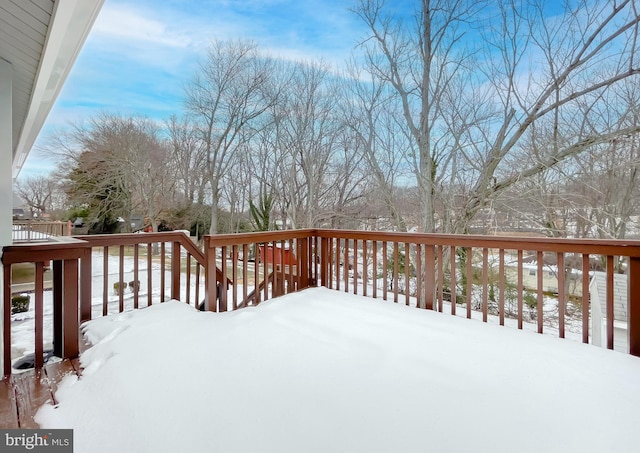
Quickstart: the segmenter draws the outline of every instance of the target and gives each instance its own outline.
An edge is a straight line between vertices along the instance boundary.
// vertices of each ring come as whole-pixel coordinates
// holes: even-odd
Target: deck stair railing
[[[258,304],[263,301],[315,285],[316,274],[312,265],[314,253],[313,242],[313,230],[286,230],[273,232],[232,234],[209,236],[205,236],[205,252],[209,269],[217,268],[223,275],[207,279],[208,297],[206,309],[213,311],[227,311]],[[218,296],[215,282],[221,280],[235,282],[229,289]],[[209,304],[209,300],[217,302]]]
[[[11,299],[15,292],[12,280],[12,268],[17,265],[32,265],[34,269],[34,283],[31,289],[35,309],[34,356],[36,368],[41,368],[44,346],[43,303],[46,287],[51,287],[53,306],[53,343],[54,355],[66,358],[76,357],[79,352],[79,323],[95,317],[144,307],[170,299],[178,299],[197,307],[205,298],[205,255],[184,232],[162,232],[158,233],[95,235],[55,238],[43,243],[19,243],[4,248],[2,257],[4,276],[3,342],[4,374],[10,375],[12,354],[11,329],[12,308]],[[94,297],[97,284],[103,288],[101,296]],[[19,292],[25,291],[21,284]],[[96,269],[96,255],[99,265]]]

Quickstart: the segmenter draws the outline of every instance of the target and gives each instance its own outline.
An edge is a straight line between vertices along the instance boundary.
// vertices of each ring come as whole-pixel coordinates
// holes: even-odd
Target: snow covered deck
[[[625,390],[626,380],[637,381],[636,359],[581,343],[591,343],[590,306],[569,298],[562,283],[565,273],[558,272],[558,296],[545,295],[541,280],[545,253],[553,253],[567,274],[578,264],[587,269],[593,257],[606,262],[607,283],[622,269],[629,275],[629,352],[640,356],[640,242],[432,235],[330,230],[298,230],[208,237],[203,252],[182,232],[74,237],[55,243],[14,245],[3,250],[5,301],[15,291],[11,281],[12,264],[35,263],[34,305],[27,314],[13,315],[7,303],[3,311],[4,371],[6,377],[0,389],[0,420],[28,423],[59,424],[44,411],[35,419],[29,417],[48,395],[61,405],[50,414],[66,414],[63,422],[75,424],[74,403],[65,404],[66,387],[82,389],[95,378],[116,364],[122,375],[110,377],[138,407],[114,407],[114,411],[131,410],[129,422],[145,430],[160,412],[179,426],[184,417],[199,426],[219,426],[232,437],[220,436],[221,449],[236,441],[238,425],[268,440],[288,441],[293,428],[312,438],[324,436],[275,409],[281,399],[289,412],[297,409],[315,425],[328,430],[352,452],[356,441],[369,448],[364,426],[352,425],[358,417],[367,421],[372,439],[378,431],[398,445],[414,451],[425,438],[413,439],[414,430],[424,429],[442,448],[444,437],[428,432],[435,426],[455,429],[502,443],[515,423],[504,412],[547,420],[537,402],[548,404],[552,423],[533,429],[536,439],[549,431],[571,451],[582,442],[558,437],[579,427],[559,416],[562,397],[572,420],[583,410],[625,412],[627,407],[616,387]],[[44,366],[40,374],[12,375],[11,359],[33,350],[37,359],[51,346],[58,357],[75,359],[82,345],[78,322],[93,319],[85,331],[95,346],[82,356],[83,378],[54,392],[61,374]],[[536,257],[538,286],[527,294],[523,286],[524,256]],[[607,421],[603,441],[616,447],[621,432]],[[52,291],[44,291],[44,269],[52,264]],[[105,399],[94,404],[108,406],[123,395],[94,393]],[[504,266],[513,257],[516,261],[515,281],[510,281]],[[606,323],[607,347],[614,348],[614,325]],[[589,272],[579,272],[584,295],[588,293]],[[113,423],[109,415],[95,412],[104,427]],[[207,407],[200,407],[194,392],[211,400]],[[243,439],[236,448],[239,452],[256,446]],[[178,370],[179,377],[167,372],[173,381],[165,381],[165,366]],[[482,376],[483,372],[502,385],[493,387]],[[603,302],[610,308],[614,298],[609,290]],[[206,441],[195,432],[192,446]],[[542,439],[532,445],[550,452]],[[340,370],[347,388],[332,372]],[[321,415],[307,414],[309,403]],[[205,314],[195,310],[204,299]],[[531,338],[531,345],[520,344],[518,339]],[[80,368],[65,367],[77,376]],[[153,399],[166,400],[160,408]],[[356,407],[345,403],[353,396]],[[146,399],[136,401],[138,390]]]
[[[95,345],[81,355],[82,376],[70,375],[61,382],[56,392],[57,404],[46,404],[34,417],[43,428],[73,428],[76,452],[150,451],[305,452],[349,451],[356,452],[490,451],[495,452],[635,451],[640,443],[637,410],[640,405],[640,358],[579,343],[446,315],[315,287],[271,300],[258,306],[227,313],[202,313],[181,302],[170,302],[87,322],[83,333]]]
[[[68,359],[47,363],[42,369],[36,370],[32,369],[20,374],[15,374],[0,381],[0,427],[4,429],[27,429],[40,428],[34,420],[34,416],[43,404],[57,404],[56,393],[58,385],[63,378],[69,375],[79,376],[81,372],[78,358],[72,360]]]

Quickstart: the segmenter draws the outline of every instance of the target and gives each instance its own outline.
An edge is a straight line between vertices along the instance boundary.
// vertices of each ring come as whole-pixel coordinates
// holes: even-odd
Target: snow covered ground
[[[137,451],[142,452],[367,452],[635,452],[640,444],[639,416],[640,398],[640,358],[573,342],[390,303],[316,287],[242,310],[225,313],[201,313],[181,302],[170,302],[91,321],[84,326],[85,334],[95,345],[80,358],[85,370],[82,378],[65,377],[57,393],[59,404],[42,406],[35,419],[43,428],[74,428],[75,452]]]

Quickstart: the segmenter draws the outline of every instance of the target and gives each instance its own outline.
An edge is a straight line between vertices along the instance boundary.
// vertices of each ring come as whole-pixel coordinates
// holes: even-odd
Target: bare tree
[[[206,157],[207,178],[211,191],[211,234],[217,233],[220,192],[223,176],[228,173],[234,160],[234,154],[241,150],[246,140],[250,139],[251,123],[267,111],[277,99],[277,90],[271,82],[270,77],[274,65],[272,60],[259,54],[256,43],[246,41],[213,41],[206,56],[192,80],[186,87],[186,109],[197,124],[200,137],[203,143]]]
[[[104,113],[90,119],[87,123],[75,125],[67,134],[66,147],[57,149],[65,159],[66,192],[73,205],[89,207],[100,226],[99,230],[112,230],[118,218],[124,219],[124,229],[129,231],[131,214],[137,211],[147,217],[156,231],[159,214],[167,208],[167,204],[176,188],[170,149],[167,143],[161,140],[158,127],[148,119],[124,117]]]
[[[233,157],[234,160],[229,167],[229,171],[223,178],[223,183],[220,192],[222,205],[228,212],[228,217],[224,231],[235,232],[239,232],[247,228],[249,222],[248,215],[254,171],[250,157],[252,152],[251,141],[243,140],[244,144]]]
[[[640,71],[635,67],[639,18],[634,1],[562,3],[563,12],[552,17],[543,2],[507,0],[495,2],[423,0],[416,16],[416,26],[409,27],[387,13],[381,0],[361,0],[355,11],[369,27],[371,34],[362,44],[370,72],[397,93],[401,103],[415,161],[416,182],[422,202],[420,226],[425,231],[434,231],[437,226],[438,197],[452,188],[460,194],[455,201],[455,215],[441,229],[465,233],[475,216],[500,194],[518,182],[538,174],[599,144],[608,143],[618,137],[638,133],[639,127],[618,121],[601,122],[585,121],[585,104],[594,107],[603,102],[603,94],[626,79],[637,75]],[[440,187],[438,181],[449,181],[449,186]],[[443,198],[442,207],[452,204]],[[482,106],[468,112],[468,106]],[[476,15],[481,7],[486,14]]]
[[[172,149],[172,160],[174,164],[176,183],[180,190],[177,192],[185,198],[177,201],[184,203],[193,203],[204,204],[206,178],[206,164],[207,160],[204,145],[200,138],[196,125],[186,117],[179,119],[174,115],[165,123]]]
[[[353,136],[358,149],[375,188],[376,199],[381,201],[382,212],[370,214],[391,219],[393,227],[400,231],[407,231],[407,224],[401,209],[401,204],[397,197],[398,192],[397,188],[404,176],[403,167],[406,162],[399,151],[408,147],[406,134],[401,133],[401,114],[384,84],[367,72],[359,70],[355,64],[351,64],[343,82],[346,93],[344,97],[343,110],[346,125]]]
[[[174,115],[169,118],[165,126],[169,137],[171,149],[171,159],[176,188],[172,202],[173,226],[182,229],[194,229],[197,236],[205,233],[204,225],[209,222],[210,214],[206,206],[208,177],[207,176],[207,158],[204,144],[196,124],[186,116],[180,119]]]
[[[281,228],[286,228],[288,207],[282,196],[278,197],[284,193],[285,182],[280,171],[283,167],[281,161],[284,157],[277,145],[275,124],[271,122],[265,127],[261,128],[259,133],[254,138],[252,145],[252,151],[249,157],[249,161],[251,181],[249,185],[249,199],[251,215],[254,228],[259,231],[266,231]]]
[[[171,151],[167,143],[159,138],[159,130],[153,123],[140,120],[137,124],[138,131],[132,131],[131,140],[128,144],[130,149],[124,153],[122,164],[126,167],[123,171],[127,180],[127,186],[132,193],[132,212],[137,211],[142,212],[150,221],[153,231],[157,231],[161,213],[169,208],[175,197],[171,195],[176,193],[176,180],[171,158]]]
[[[42,215],[61,208],[59,194],[61,191],[61,186],[56,177],[42,176],[30,176],[16,180],[14,191],[20,198],[24,200],[29,209],[32,218],[42,217]]]
[[[274,121],[276,144],[282,157],[279,161],[284,183],[280,189],[280,197],[286,199],[288,219],[294,228],[317,226],[331,216],[332,201],[328,197],[333,182],[329,179],[329,170],[342,124],[337,114],[337,105],[340,101],[337,90],[330,84],[328,68],[323,62],[297,63],[292,67],[293,73],[287,88],[286,98],[282,97],[275,110]]]
[[[609,148],[601,158],[601,168],[592,171],[584,184],[590,189],[591,222],[598,238],[626,238],[632,218],[640,212],[640,149],[637,136],[617,139],[609,144]],[[586,159],[580,159],[581,163],[585,163]],[[637,225],[634,231],[637,235]],[[584,177],[588,175],[583,173]]]
[[[337,138],[336,148],[329,166],[329,178],[331,190],[329,197],[333,202],[333,206],[330,212],[330,216],[323,225],[333,228],[343,228],[358,229],[362,228],[361,218],[366,209],[367,198],[371,193],[371,180],[367,168],[364,154],[358,145],[358,141],[347,127],[342,127]]]
[[[640,176],[637,169],[640,164],[640,152],[637,135],[623,135],[604,143],[594,144],[581,153],[532,177],[520,181],[500,197],[501,209],[508,210],[516,214],[516,218],[552,236],[615,238],[625,238],[640,206],[637,201],[640,188]],[[640,92],[632,79],[626,79],[600,95],[598,103],[588,102],[581,104],[573,112],[579,127],[595,129],[603,126],[608,129],[638,127]],[[539,153],[538,148],[546,142],[550,148],[558,141],[553,129],[535,126],[535,141],[531,142],[529,148],[535,151],[528,156],[521,156],[523,163],[534,165]]]
[[[436,190],[435,181],[440,151],[437,127],[442,118],[443,98],[451,88],[450,84],[457,72],[463,70],[469,52],[457,44],[464,34],[463,26],[479,11],[477,3],[465,0],[423,1],[422,7],[416,15],[413,26],[406,27],[402,21],[386,14],[383,0],[360,0],[354,11],[369,28],[371,35],[362,43],[369,70],[373,76],[394,90],[400,103],[405,124],[402,129],[406,130],[411,141],[408,156],[414,164],[414,173],[419,190],[420,210],[420,228],[427,233],[436,230],[435,201]]]
[[[499,131],[485,147],[482,172],[477,177],[471,194],[464,206],[464,215],[470,219],[489,200],[517,182],[545,171],[600,144],[640,131],[637,125],[627,125],[618,117],[606,122],[591,121],[591,114],[598,106],[609,109],[610,105],[606,100],[607,93],[628,78],[637,76],[640,71],[634,67],[639,17],[633,1],[624,1],[616,4],[583,2],[574,5],[564,4],[564,14],[551,21],[542,3],[530,2],[513,14],[514,9],[524,5],[504,1],[500,6],[501,25],[492,30],[486,40],[502,49],[486,74],[491,75],[496,95],[502,92],[500,120],[492,124]],[[512,166],[523,154],[533,158],[527,166]],[[532,55],[539,56],[540,64],[532,66]]]

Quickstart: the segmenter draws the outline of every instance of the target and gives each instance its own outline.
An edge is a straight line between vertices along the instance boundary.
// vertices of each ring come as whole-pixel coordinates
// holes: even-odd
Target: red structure
[[[270,245],[259,245],[259,252],[260,262],[266,262],[269,264],[282,264],[292,266],[296,265],[297,261],[294,252],[285,244],[284,248],[279,244],[274,245],[268,244]]]

